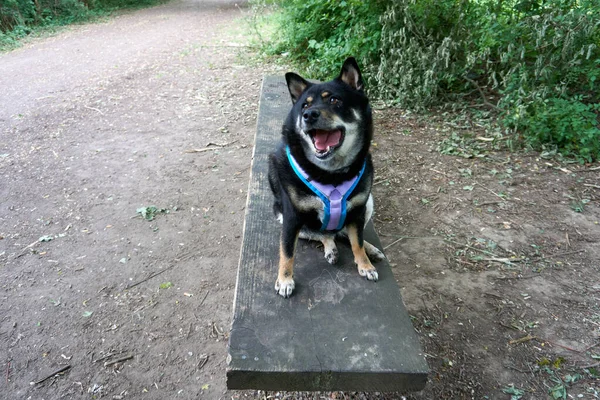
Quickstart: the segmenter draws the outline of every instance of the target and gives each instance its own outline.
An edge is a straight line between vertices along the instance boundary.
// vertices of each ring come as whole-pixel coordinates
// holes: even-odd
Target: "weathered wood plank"
[[[428,368],[408,314],[403,304],[398,287],[387,261],[376,263],[380,279],[376,284],[359,276],[349,247],[343,244],[339,245],[340,257],[337,266],[331,266],[323,257],[323,252],[313,242],[299,241],[294,271],[296,287],[292,298],[284,299],[274,291],[277,268],[280,227],[272,212],[272,198],[267,179],[268,155],[275,147],[280,137],[282,123],[291,105],[284,79],[280,77],[266,77],[263,83],[246,212],[243,241],[234,302],[234,316],[230,334],[227,385],[231,389],[387,391],[421,390],[425,385]],[[366,231],[366,239],[382,249],[378,238],[371,224]]]

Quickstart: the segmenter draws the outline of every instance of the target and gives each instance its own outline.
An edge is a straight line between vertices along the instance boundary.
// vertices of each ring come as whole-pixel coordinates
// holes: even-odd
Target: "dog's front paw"
[[[333,265],[337,263],[338,261],[339,254],[337,248],[334,247],[328,251],[326,249],[324,256],[326,259],[328,263]]]
[[[286,278],[282,279],[278,279],[275,284],[275,289],[279,295],[285,298],[289,298],[291,295],[295,287],[295,283],[293,279],[294,278]]]
[[[367,280],[374,281],[374,282],[378,280],[378,274],[376,270],[373,266],[365,266],[363,267],[359,266],[358,269],[359,274],[367,278]]]

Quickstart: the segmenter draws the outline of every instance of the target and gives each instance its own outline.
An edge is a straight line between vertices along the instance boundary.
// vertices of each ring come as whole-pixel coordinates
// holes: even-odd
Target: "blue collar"
[[[329,184],[323,184],[313,180],[307,174],[296,161],[291,154],[289,146],[286,146],[286,154],[292,168],[300,180],[324,202],[324,216],[322,225],[320,231],[338,231],[343,228],[347,211],[347,200],[359,182],[366,168],[366,160],[358,175],[336,186]]]

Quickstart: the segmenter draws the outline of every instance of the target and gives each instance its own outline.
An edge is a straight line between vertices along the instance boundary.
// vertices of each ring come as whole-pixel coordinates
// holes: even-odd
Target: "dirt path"
[[[245,40],[240,10],[233,1],[181,0],[156,8],[125,14],[104,23],[81,26],[0,56],[0,334],[0,357],[3,366],[0,393],[2,399],[53,398],[198,398],[218,398],[223,395],[227,334],[230,320],[255,123],[255,112],[263,71],[237,65]],[[168,210],[150,221],[135,217],[137,208],[151,205]],[[34,382],[67,364],[72,367],[65,377],[30,386]],[[210,142],[227,146],[200,153],[186,151],[206,147]],[[133,359],[107,367],[102,363],[130,355]],[[125,291],[127,287],[159,271],[165,272]]]

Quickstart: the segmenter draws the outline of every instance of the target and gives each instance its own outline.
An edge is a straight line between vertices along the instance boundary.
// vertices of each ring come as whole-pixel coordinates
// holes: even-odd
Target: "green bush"
[[[282,12],[279,25],[281,33],[279,41],[275,44],[273,52],[277,53],[286,52],[293,61],[304,67],[303,72],[316,79],[328,79],[339,71],[341,60],[354,55],[363,67],[367,79],[376,64],[379,51],[379,39],[381,32],[379,16],[385,9],[386,1],[336,0],[288,0],[279,2]]]
[[[598,127],[598,114],[600,110],[600,103],[586,104],[576,99],[551,98],[535,102],[530,106],[526,117],[520,118],[520,122],[517,126],[527,142],[535,148],[552,146],[565,155],[575,156],[585,161],[592,161],[597,158],[600,153],[600,131]]]
[[[474,93],[483,105],[498,112],[500,122],[511,132],[516,132],[529,144],[537,148],[547,144],[556,145],[561,152],[589,161],[600,158],[600,150],[596,144],[600,133],[598,118],[600,98],[597,81],[600,74],[600,5],[598,0],[382,0],[359,1],[278,0],[282,13],[279,39],[275,49],[279,52],[288,52],[294,61],[302,63],[306,72],[317,78],[329,77],[336,72],[341,59],[349,55],[355,55],[366,73],[371,94],[404,107],[422,109],[435,105],[454,103]]]

